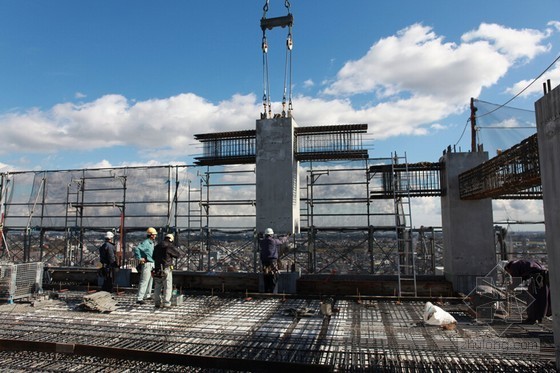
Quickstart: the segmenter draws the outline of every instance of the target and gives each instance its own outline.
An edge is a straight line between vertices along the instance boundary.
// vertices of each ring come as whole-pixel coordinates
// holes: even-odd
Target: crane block
[[[288,15],[279,17],[269,18],[264,18],[264,16],[261,20],[261,28],[264,32],[266,29],[271,30],[276,27],[281,27],[283,28],[287,26],[291,27],[293,24],[293,16],[290,12]]]

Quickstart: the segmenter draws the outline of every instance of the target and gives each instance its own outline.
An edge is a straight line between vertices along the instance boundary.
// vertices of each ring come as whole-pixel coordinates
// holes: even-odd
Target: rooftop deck
[[[187,295],[183,303],[170,309],[156,309],[152,302],[137,306],[133,292],[115,295],[117,310],[110,313],[80,311],[76,308],[82,301],[85,291],[53,292],[59,299],[46,299],[28,303],[5,304],[0,306],[3,326],[0,330],[0,358],[4,369],[44,371],[125,371],[138,370],[161,371],[285,371],[291,369],[308,372],[317,371],[451,371],[460,372],[483,371],[555,371],[552,323],[548,320],[539,325],[501,324],[490,325],[478,322],[470,316],[462,303],[444,303],[440,306],[457,318],[458,324],[454,331],[422,323],[424,301],[399,301],[372,297],[335,299],[331,316],[321,315],[319,299],[251,294],[236,295],[212,294]]]

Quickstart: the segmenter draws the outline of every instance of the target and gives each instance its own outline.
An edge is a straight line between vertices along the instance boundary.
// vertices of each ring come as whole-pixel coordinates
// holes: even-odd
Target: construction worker
[[[528,293],[535,299],[527,308],[527,318],[522,322],[525,324],[533,324],[538,321],[540,324],[545,316],[551,316],[550,294],[548,270],[540,263],[537,260],[527,259],[510,260],[504,267],[505,271],[513,277],[518,277],[527,282]]]
[[[100,270],[100,274],[103,280],[102,291],[112,292],[113,287],[114,271],[115,268],[118,268],[118,264],[116,260],[115,249],[113,242],[114,235],[111,231],[107,231],[105,235],[105,241],[99,248],[100,261],[103,267]]]
[[[154,301],[156,309],[158,307],[167,308],[171,306],[171,299],[173,282],[172,278],[173,260],[179,257],[180,253],[173,244],[174,240],[174,234],[166,234],[163,242],[161,242],[155,246],[153,254],[154,263],[155,267],[153,272],[154,284]],[[162,297],[162,289],[163,291],[163,300]]]
[[[266,228],[264,234],[264,238],[259,240],[260,252],[260,256],[263,269],[264,292],[269,293],[273,293],[275,290],[277,281],[278,269],[279,247],[288,241],[289,235],[281,239],[277,238],[274,238],[274,232],[272,228]]]
[[[140,269],[139,274],[140,276],[139,287],[137,295],[137,304],[144,304],[146,299],[151,298],[152,283],[153,285],[152,276],[152,271],[154,267],[153,253],[154,247],[154,242],[157,236],[157,232],[153,227],[147,228],[147,238],[140,243],[134,250],[134,257],[140,261]]]

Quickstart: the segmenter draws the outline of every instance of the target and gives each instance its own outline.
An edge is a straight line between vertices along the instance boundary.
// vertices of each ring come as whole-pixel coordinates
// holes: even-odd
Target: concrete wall
[[[484,276],[493,269],[496,263],[493,223],[492,199],[464,201],[459,198],[459,174],[480,164],[488,159],[488,152],[482,152],[458,153],[449,151],[439,160],[445,163],[445,170],[442,174],[441,186],[444,191],[441,201],[442,221],[444,245],[444,275],[453,285],[454,290],[467,294],[476,287],[476,278]]]
[[[300,212],[298,163],[295,159],[294,127],[297,126],[293,118],[276,118],[272,119],[256,120],[256,182],[258,186],[256,190],[256,227],[258,232],[262,232],[268,227],[272,227],[276,234],[299,233],[300,225]]]
[[[560,369],[560,237],[560,85],[547,94],[535,103],[541,182],[543,193],[543,199],[549,274],[550,280],[552,309],[554,326],[554,335],[556,351],[556,366]]]

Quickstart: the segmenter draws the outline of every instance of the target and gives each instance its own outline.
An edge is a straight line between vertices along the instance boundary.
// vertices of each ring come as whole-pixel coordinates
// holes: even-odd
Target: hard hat
[[[114,237],[114,236],[113,232],[109,231],[107,233],[106,231],[105,238],[108,239],[113,239]]]
[[[157,235],[157,232],[155,228],[151,227],[147,229],[147,234],[152,235]]]
[[[266,228],[264,234],[267,235],[274,235],[274,232],[272,228]]]
[[[498,262],[497,266],[499,270],[504,271],[505,271],[505,268],[509,261],[507,260],[502,260]]]
[[[165,239],[167,239],[171,242],[175,241],[174,240],[174,235],[172,234],[166,234],[165,237]]]

